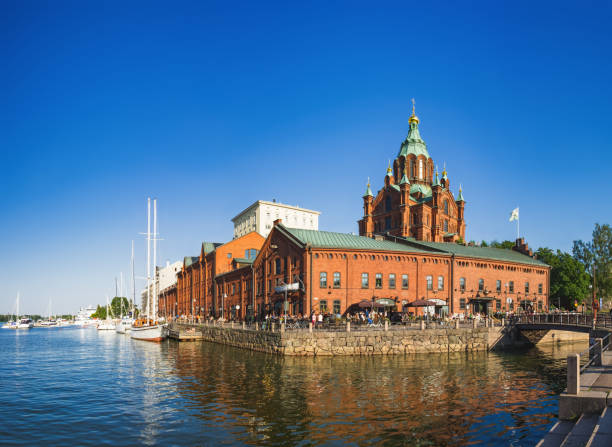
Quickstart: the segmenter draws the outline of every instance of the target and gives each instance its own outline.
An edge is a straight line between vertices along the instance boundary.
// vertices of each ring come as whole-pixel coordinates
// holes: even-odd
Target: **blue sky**
[[[394,158],[407,131],[411,97],[416,99],[421,133],[436,164],[446,166],[454,193],[462,183],[466,201],[467,239],[514,239],[517,228],[507,220],[510,210],[520,204],[522,233],[532,247],[547,246],[569,251],[574,239],[589,239],[595,222],[611,223],[612,209],[608,183],[612,158],[610,120],[612,65],[611,9],[610,2],[439,2],[431,3],[297,2],[50,2],[4,1],[0,6],[1,103],[0,114],[0,181],[3,203],[0,219],[0,312],[10,312],[19,289],[24,312],[46,312],[50,298],[56,311],[76,311],[80,305],[103,302],[114,290],[114,277],[129,271],[131,239],[136,239],[137,276],[144,268],[145,197],[159,198],[160,262],[197,254],[202,240],[227,241],[232,237],[231,218],[256,199],[272,199],[321,211],[320,230],[356,232],[366,180],[371,177],[374,192],[382,186],[388,160]]]

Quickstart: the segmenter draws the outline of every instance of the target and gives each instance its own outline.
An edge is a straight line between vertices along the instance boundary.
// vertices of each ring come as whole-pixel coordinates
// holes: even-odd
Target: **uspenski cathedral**
[[[450,189],[450,183],[445,167],[440,178],[438,171],[434,171],[434,163],[428,152],[426,144],[419,134],[419,118],[415,115],[414,99],[412,113],[409,119],[409,132],[402,144],[393,164],[389,163],[384,181],[384,186],[374,198],[369,181],[363,198],[364,208],[363,218],[359,222],[359,235],[372,237],[378,234],[385,234],[404,237],[411,237],[419,240],[437,242],[452,242],[465,239],[465,224],[464,215],[465,201],[460,187],[456,199]]]

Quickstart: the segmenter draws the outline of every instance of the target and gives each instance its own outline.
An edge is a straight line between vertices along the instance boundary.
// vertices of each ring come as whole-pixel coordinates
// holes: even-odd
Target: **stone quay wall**
[[[201,334],[201,340],[257,351],[292,356],[335,356],[358,355],[387,355],[411,353],[484,351],[490,349],[497,344],[507,347],[507,343],[497,343],[506,338],[504,328],[498,327],[431,329],[420,330],[406,329],[343,331],[308,330],[270,331],[247,329],[215,326],[201,325],[194,326],[181,324],[178,329],[175,325],[173,330],[189,329],[193,328]]]

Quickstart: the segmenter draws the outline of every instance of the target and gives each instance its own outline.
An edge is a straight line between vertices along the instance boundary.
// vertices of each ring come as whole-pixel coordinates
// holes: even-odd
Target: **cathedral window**
[[[449,215],[449,208],[448,201],[446,200],[444,200],[444,210],[445,214]]]
[[[385,220],[385,230],[387,230],[391,229],[391,217],[386,217]]]
[[[423,179],[423,160],[419,160],[419,179]]]
[[[447,232],[448,232],[449,229],[448,224],[448,220],[444,220],[444,231]]]

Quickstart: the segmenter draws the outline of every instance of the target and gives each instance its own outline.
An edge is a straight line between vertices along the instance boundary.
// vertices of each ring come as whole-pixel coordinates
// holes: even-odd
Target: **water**
[[[185,446],[208,445],[405,445],[409,446],[448,445],[535,445],[556,419],[559,392],[565,387],[565,355],[585,349],[585,345],[539,348],[513,353],[472,353],[468,354],[337,358],[284,358],[207,343],[180,343],[169,341],[159,344],[132,340],[126,336],[89,329],[34,329],[27,331],[0,330],[0,445],[106,445],[121,446],[144,445]]]

